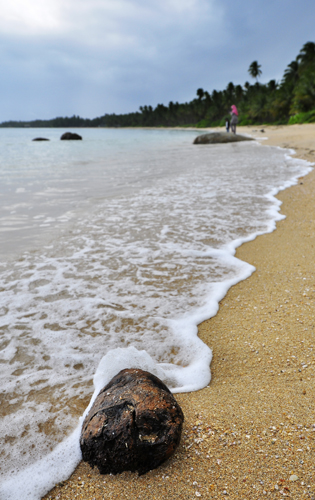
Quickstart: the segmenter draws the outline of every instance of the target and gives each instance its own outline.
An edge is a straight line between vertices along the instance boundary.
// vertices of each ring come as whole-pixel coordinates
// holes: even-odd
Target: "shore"
[[[185,421],[181,443],[174,456],[159,468],[139,478],[136,474],[126,473],[116,476],[102,476],[82,461],[70,478],[53,489],[43,498],[60,500],[71,499],[95,500],[132,498],[149,500],[165,498],[170,499],[217,498],[228,497],[232,499],[245,500],[277,496],[298,499],[315,498],[315,466],[313,458],[315,449],[315,391],[313,382],[315,367],[315,277],[313,272],[315,256],[315,204],[313,199],[315,190],[315,170],[294,185],[277,196],[282,201],[281,212],[287,218],[279,222],[275,232],[261,236],[237,249],[237,257],[256,266],[256,271],[251,277],[231,288],[222,301],[217,315],[199,326],[199,337],[213,349],[212,378],[210,386],[198,392],[174,395],[184,411]],[[255,127],[238,127],[237,132],[250,134],[255,137],[269,137],[261,143],[295,149],[296,156],[315,163],[315,124],[306,125]]]

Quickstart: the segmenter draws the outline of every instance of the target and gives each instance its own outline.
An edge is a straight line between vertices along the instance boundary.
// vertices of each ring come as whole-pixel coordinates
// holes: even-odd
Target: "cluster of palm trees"
[[[315,42],[307,42],[303,46],[296,59],[288,65],[280,82],[271,79],[266,85],[257,81],[262,74],[261,66],[256,60],[251,63],[248,70],[249,74],[255,81],[252,85],[248,81],[243,85],[234,85],[231,81],[223,91],[213,90],[211,94],[202,88],[197,89],[196,98],[187,103],[170,102],[168,106],[159,103],[155,109],[150,106],[141,106],[139,112],[122,115],[106,115],[102,118],[107,126],[183,126],[187,125],[212,126],[224,125],[225,119],[229,111],[231,104],[236,103],[240,114],[240,124],[271,123],[288,123],[291,117],[299,113],[315,110]]]
[[[255,60],[250,65],[248,71],[251,77],[256,80],[254,84],[247,82],[243,85],[234,85],[231,81],[223,91],[214,90],[210,93],[201,88],[197,89],[196,98],[187,103],[169,102],[168,106],[159,103],[155,108],[151,106],[141,106],[137,112],[125,114],[107,114],[91,120],[74,116],[70,118],[56,118],[52,120],[30,122],[26,125],[39,127],[90,126],[124,127],[129,126],[186,126],[190,125],[203,127],[224,125],[226,117],[232,104],[236,104],[239,111],[239,124],[272,123],[286,123],[294,117],[307,112],[311,118],[315,122],[315,42],[307,42],[303,46],[297,57],[288,65],[280,82],[272,80],[265,84],[259,83],[258,78],[262,75],[261,65]],[[4,122],[0,126],[24,126],[24,122]]]

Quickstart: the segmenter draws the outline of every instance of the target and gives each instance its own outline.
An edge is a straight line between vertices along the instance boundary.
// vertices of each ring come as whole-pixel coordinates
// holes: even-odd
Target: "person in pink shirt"
[[[238,111],[235,105],[232,105],[231,108],[231,130],[235,135],[236,131],[236,126],[238,122]]]

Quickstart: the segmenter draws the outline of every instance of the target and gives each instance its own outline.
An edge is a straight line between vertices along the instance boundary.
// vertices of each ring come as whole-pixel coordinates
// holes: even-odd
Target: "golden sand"
[[[84,463],[80,464],[68,481],[55,487],[44,499],[69,499],[161,499],[228,498],[242,500],[289,497],[294,499],[315,498],[315,404],[314,400],[315,344],[315,230],[315,172],[313,171],[296,185],[280,193],[278,198],[283,201],[281,211],[287,217],[277,224],[277,230],[243,245],[237,251],[237,257],[254,265],[257,271],[248,279],[231,288],[221,303],[218,315],[200,325],[199,334],[203,341],[213,348],[212,379],[210,386],[200,391],[176,396],[185,414],[184,431],[181,444],[173,457],[159,468],[141,477],[130,473],[104,477]],[[295,148],[297,157],[315,161],[315,124],[277,127],[249,127],[239,127],[237,133],[246,132],[258,137],[269,137],[261,143]]]

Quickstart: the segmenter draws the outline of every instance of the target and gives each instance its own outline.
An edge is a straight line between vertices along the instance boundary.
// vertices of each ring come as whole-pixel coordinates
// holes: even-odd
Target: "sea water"
[[[138,367],[153,372],[163,380],[174,393],[197,390],[209,384],[212,350],[197,337],[197,324],[216,314],[219,302],[231,286],[251,275],[255,268],[234,257],[236,247],[260,234],[272,231],[283,216],[279,214],[280,202],[273,196],[280,190],[293,184],[311,168],[307,163],[290,157],[291,151],[261,145],[257,141],[220,145],[192,145],[197,132],[169,130],[80,129],[83,141],[60,141],[61,129],[0,129],[0,356],[1,398],[0,413],[1,499],[40,499],[55,483],[68,477],[80,459],[79,436],[83,412],[101,388],[124,367]],[[42,142],[31,141],[37,134],[50,139]],[[211,348],[215,350],[215,334]]]

